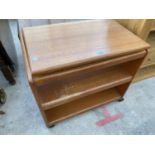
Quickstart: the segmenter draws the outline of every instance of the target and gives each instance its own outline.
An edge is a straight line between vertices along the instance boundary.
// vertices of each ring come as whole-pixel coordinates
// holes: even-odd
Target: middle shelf
[[[81,97],[82,97],[108,89],[131,81],[133,76],[129,74],[123,67],[123,65],[117,65],[119,66],[110,67],[93,71],[94,72],[86,71],[81,74],[77,74],[75,73],[72,75],[55,80],[45,84],[45,85],[38,86],[38,87],[37,91],[42,101],[42,106],[44,110],[46,110],[65,103],[70,102]]]

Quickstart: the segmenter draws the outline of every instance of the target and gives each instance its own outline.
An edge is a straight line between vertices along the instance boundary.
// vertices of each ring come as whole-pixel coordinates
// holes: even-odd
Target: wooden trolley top
[[[88,21],[73,22],[60,24],[56,24],[44,26],[40,26],[23,28],[23,32],[22,33],[26,50],[26,55],[29,62],[30,72],[31,70],[32,75],[41,75],[50,72],[50,73],[59,70],[90,63],[92,62],[99,61],[109,58],[128,54],[149,48],[149,44],[148,44],[138,37],[113,20],[86,20]]]

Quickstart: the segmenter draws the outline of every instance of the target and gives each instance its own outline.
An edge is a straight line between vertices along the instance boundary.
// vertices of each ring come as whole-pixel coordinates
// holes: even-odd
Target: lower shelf
[[[77,99],[108,89],[131,81],[132,80],[132,76],[128,71],[123,68],[123,65],[117,65],[119,66],[115,66],[104,69],[97,69],[94,71],[86,71],[80,74],[76,74],[65,77],[60,77],[63,79],[55,80],[54,80],[41,86],[37,87],[37,91],[42,101],[41,105],[44,110],[47,110],[66,103],[71,102]]]
[[[113,101],[118,99],[121,98],[121,97],[117,89],[118,88],[114,88],[104,91],[91,95],[82,98],[69,103],[64,104],[45,111],[45,114],[49,123],[47,124],[50,126],[55,123],[62,120],[78,114],[85,111],[96,107]]]

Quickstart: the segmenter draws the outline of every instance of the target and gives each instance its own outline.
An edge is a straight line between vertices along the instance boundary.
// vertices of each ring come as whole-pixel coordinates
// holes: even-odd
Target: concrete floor
[[[89,111],[72,118],[66,120],[57,124],[54,128],[47,128],[44,123],[38,108],[35,100],[32,94],[27,81],[24,67],[24,63],[21,49],[19,41],[17,37],[16,22],[12,20],[11,24],[12,30],[17,52],[18,58],[18,68],[16,80],[17,80],[17,84],[14,86],[10,86],[0,74],[0,86],[4,88],[7,94],[7,100],[6,104],[0,107],[0,109],[6,113],[4,115],[0,115],[0,134],[155,134],[155,78],[153,78],[139,82],[135,84],[131,85],[128,91],[125,96],[125,100],[122,102],[114,102],[110,104],[106,105],[106,107],[110,112],[113,115],[119,112],[123,114],[124,117],[100,127],[96,125],[96,122],[104,118],[102,112],[103,106]]]

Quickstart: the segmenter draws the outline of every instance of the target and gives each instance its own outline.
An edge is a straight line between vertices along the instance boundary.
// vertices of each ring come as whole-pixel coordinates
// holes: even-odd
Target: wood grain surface
[[[51,72],[61,68],[66,68],[72,66],[76,66],[80,64],[89,63],[93,61],[105,59],[114,56],[142,50],[149,47],[149,45],[136,36],[130,32],[113,20],[90,20],[86,21],[51,25],[34,27],[24,28],[23,32],[24,38],[25,43],[28,54],[28,58],[30,62],[30,66],[31,68],[32,74],[42,74],[47,72]]]
[[[85,111],[110,102],[115,101],[123,97],[143,60],[146,56],[149,45],[113,20],[90,20],[84,21],[70,23],[49,25],[43,26],[24,28],[22,33],[20,31],[20,38],[23,50],[28,78],[30,85],[39,107],[47,126],[50,126],[57,122]]]

